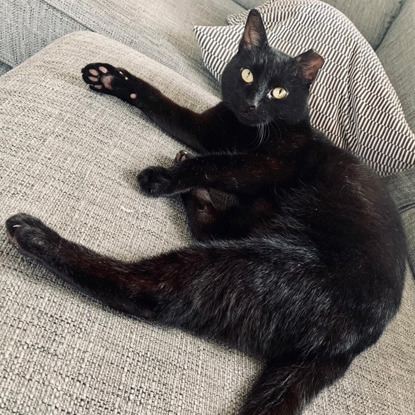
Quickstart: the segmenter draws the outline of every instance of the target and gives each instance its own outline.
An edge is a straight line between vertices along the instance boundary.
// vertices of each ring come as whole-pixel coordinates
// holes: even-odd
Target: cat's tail
[[[343,376],[350,364],[353,358],[344,357],[335,359],[315,361],[306,363],[285,365],[275,362],[268,362],[264,370],[252,389],[241,411],[241,415],[296,415],[300,413],[306,404],[312,400],[322,389],[330,385],[336,380]]]

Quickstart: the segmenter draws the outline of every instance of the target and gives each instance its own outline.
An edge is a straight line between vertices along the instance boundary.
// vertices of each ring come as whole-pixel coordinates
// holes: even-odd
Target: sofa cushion
[[[387,185],[394,200],[396,205],[400,211],[404,226],[407,236],[409,252],[409,262],[412,270],[415,271],[415,168],[407,171],[398,173],[382,179]]]
[[[350,19],[374,49],[378,47],[390,26],[399,13],[402,4],[402,0],[350,0],[346,1],[342,0],[323,0],[327,3],[338,9]]]
[[[404,4],[400,13],[396,20],[392,25],[378,49],[377,53],[402,103],[406,117],[411,128],[415,131],[415,85],[413,73],[413,69],[415,66],[415,33],[414,29],[415,19],[415,0],[407,0]]]
[[[20,1],[22,0],[5,0],[0,2],[0,20],[2,23],[0,27],[0,37],[1,41],[0,54],[0,60],[12,67],[15,67],[54,40],[68,33],[83,30],[88,30],[86,26],[67,15],[52,7],[46,2],[42,0]]]
[[[259,7],[267,32],[269,44],[291,56],[295,56],[312,48],[323,56],[325,62],[312,86],[309,103],[311,112],[311,121],[314,126],[325,133],[337,146],[348,149],[379,173],[383,175],[389,174],[415,166],[415,138],[406,121],[399,101],[375,53],[355,27],[344,15],[332,7],[318,0],[273,0]],[[207,68],[219,79],[226,65],[237,52],[248,12],[237,15],[233,15],[228,18],[229,26],[209,27],[197,26],[195,29]]]
[[[88,32],[79,32],[56,42],[0,78],[0,223],[16,211],[26,211],[39,217],[63,235],[103,253],[126,260],[149,256],[191,243],[180,199],[149,199],[139,194],[135,184],[135,173],[152,164],[170,165],[175,155],[183,146],[163,134],[136,109],[114,98],[92,92],[81,79],[81,67],[92,61],[108,61],[116,63],[154,83],[182,104],[201,110],[216,103],[217,98],[170,70],[141,54],[110,39]],[[0,234],[0,329],[2,340],[0,351],[0,413],[47,414],[54,412],[109,415],[114,413],[163,415],[167,413],[200,414],[218,414],[222,406],[234,412],[260,364],[241,354],[193,337],[182,332],[153,326],[112,311],[68,288],[41,267],[14,251],[3,230]]]
[[[358,29],[368,41],[375,50],[382,40],[391,24],[398,14],[403,0],[347,0],[323,0],[342,12],[355,24]],[[233,0],[247,9],[255,8],[264,3],[264,0]]]
[[[181,146],[153,125],[137,110],[111,96],[92,93],[80,78],[80,68],[91,61],[115,62],[158,86],[169,96],[181,104],[202,110],[216,103],[216,97],[170,69],[119,43],[91,32],[80,32],[62,38],[0,78],[0,223],[16,211],[24,211],[39,217],[66,237],[108,255],[130,261],[191,243],[181,204],[178,199],[149,199],[136,192],[133,173],[151,164],[169,165]],[[233,415],[261,367],[260,363],[239,353],[179,331],[162,328],[117,313],[75,292],[40,266],[16,252],[2,231],[0,235],[0,331],[3,337],[0,352],[0,412],[6,414],[25,414],[74,413],[78,415],[149,414]],[[412,414],[415,403],[413,392],[415,361],[412,334],[415,330],[414,306],[415,288],[409,272],[401,311],[375,346],[357,358],[344,378],[322,393],[306,411],[304,415],[338,414],[393,415]]]
[[[126,44],[192,80],[205,84],[205,88],[217,89],[216,82],[205,75],[205,69],[200,62],[200,51],[192,33],[192,27],[196,24],[223,24],[228,14],[243,11],[242,7],[230,0],[211,0],[207,3],[203,0],[157,0],[147,1],[125,0],[120,1],[84,0],[80,1],[66,0],[32,0],[28,1],[14,0],[1,0],[0,5],[0,20],[2,24],[0,31],[1,46],[0,51],[0,60],[14,67],[54,40],[68,33],[79,30],[89,30],[100,33]]]

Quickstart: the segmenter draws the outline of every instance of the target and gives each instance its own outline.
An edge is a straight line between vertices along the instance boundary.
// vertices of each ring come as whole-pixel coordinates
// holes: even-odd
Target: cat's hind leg
[[[188,221],[193,237],[198,241],[205,241],[223,239],[236,239],[247,235],[249,230],[247,225],[248,221],[244,220],[237,220],[241,215],[241,209],[237,206],[233,206],[225,210],[218,210],[215,205],[207,188],[197,187],[181,195],[187,215]],[[183,149],[175,155],[175,163],[179,164],[184,161],[195,157]]]
[[[152,319],[168,326],[183,328],[195,333],[226,342],[231,346],[271,361],[255,385],[242,410],[242,415],[297,415],[305,404],[317,393],[342,375],[353,357],[327,360],[310,361],[308,350],[312,347],[324,344],[327,336],[336,344],[342,343],[343,332],[334,338],[329,329],[333,324],[331,308],[326,306],[315,309],[321,294],[314,284],[307,284],[313,272],[322,272],[315,264],[315,254],[304,247],[295,245],[281,238],[271,243],[263,239],[202,244],[131,263],[127,263],[103,256],[61,237],[37,219],[25,214],[17,214],[6,221],[7,232],[11,241],[20,251],[34,258],[64,280],[115,308],[131,314]],[[312,336],[305,332],[302,336],[308,341],[293,355],[292,346],[298,338],[297,331],[310,326]],[[327,329],[316,335],[313,323],[317,320]],[[310,277],[298,285],[298,279],[303,273]],[[346,352],[353,349],[349,340]],[[285,362],[288,352],[289,362]]]
[[[188,192],[181,195],[184,207],[186,211],[189,224],[193,236],[196,240],[205,241],[212,239],[212,227],[216,221],[218,212],[214,205],[209,193],[208,189],[200,187],[193,189]],[[194,158],[195,157],[183,149],[175,155],[175,164],[177,165],[188,159]]]
[[[193,236],[197,241],[207,241],[213,239],[215,235],[215,226],[219,213],[215,207],[209,193],[208,189],[204,188],[196,188],[186,193],[182,194],[183,203],[186,210],[188,222]]]
[[[79,290],[100,300],[118,310],[133,315],[146,318],[152,318],[156,303],[152,295],[143,290],[139,293],[133,294],[128,284],[134,283],[135,271],[135,265],[130,263],[120,261],[100,255],[84,247],[64,239],[57,233],[45,225],[38,219],[23,213],[10,217],[6,222],[7,235],[14,246],[22,253],[39,262],[62,279]],[[142,283],[147,278],[142,276]]]
[[[181,195],[193,237],[198,241],[225,240],[239,239],[248,236],[251,229],[250,222],[243,207],[236,205],[229,207],[224,210],[218,210],[215,206],[212,200],[208,189],[204,188],[195,188],[188,192]]]
[[[26,214],[17,214],[6,220],[6,231],[11,242],[22,253],[36,260],[63,280],[81,291],[98,299],[114,308],[129,314],[152,319],[173,326],[187,328],[193,331],[218,331],[218,323],[212,322],[209,317],[200,307],[210,307],[209,296],[204,285],[223,291],[219,286],[228,278],[229,254],[228,249],[221,245],[196,246],[170,252],[136,262],[125,262],[101,255],[85,247],[65,239],[38,219]],[[234,269],[237,274],[243,274],[237,268],[241,265],[244,273],[249,265],[255,273],[257,269],[257,254],[251,252],[252,248],[248,246],[249,255],[242,254],[242,259]],[[229,241],[230,247],[239,258],[239,246]],[[208,280],[219,278],[212,286]],[[195,290],[200,292],[194,300]],[[189,308],[189,302],[196,305]],[[200,299],[204,304],[197,305]],[[209,324],[205,326],[207,317]]]

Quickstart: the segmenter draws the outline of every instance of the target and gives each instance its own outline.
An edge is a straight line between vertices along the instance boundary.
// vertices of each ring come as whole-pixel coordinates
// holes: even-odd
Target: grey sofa
[[[193,25],[223,25],[228,14],[240,12],[259,3],[246,0],[155,0],[151,2],[96,0],[3,0],[0,5],[0,166],[0,222],[19,210],[38,216],[65,236],[105,254],[127,260],[148,256],[191,243],[184,215],[179,199],[147,199],[136,191],[133,174],[150,164],[171,164],[172,158],[183,146],[175,142],[148,121],[139,111],[112,97],[92,93],[81,81],[80,70],[88,62],[107,61],[126,68],[155,84],[176,101],[197,110],[204,110],[219,100],[219,87],[202,65],[200,52],[192,32]],[[154,326],[118,313],[72,290],[38,265],[14,251],[3,232],[0,237],[0,414],[184,414],[234,414],[259,371],[261,363],[232,350],[182,332]],[[415,288],[413,275],[415,255],[415,204],[414,171],[407,171],[385,179],[400,209],[409,240],[410,256],[403,302],[400,312],[377,344],[357,358],[344,378],[319,396],[305,411],[306,415],[347,414],[410,415],[415,413]],[[348,15],[375,49],[400,97],[409,123],[415,128],[415,83],[412,72],[415,62],[415,0],[330,1]]]

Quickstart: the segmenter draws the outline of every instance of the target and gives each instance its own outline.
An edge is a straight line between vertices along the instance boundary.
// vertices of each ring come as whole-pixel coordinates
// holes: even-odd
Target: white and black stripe
[[[318,0],[271,0],[257,8],[261,13],[267,32],[270,45],[292,56],[297,55],[311,48],[323,56],[325,63],[311,89],[309,104],[312,124],[327,135],[335,145],[350,150],[381,175],[386,175],[414,167],[415,163],[415,137],[406,122],[400,102],[381,64],[372,48],[346,16],[331,6]],[[198,26],[194,29],[202,51],[204,63],[214,76],[219,80],[226,65],[238,49],[238,45],[243,32],[248,11],[241,14],[228,17],[229,26],[216,27]]]

